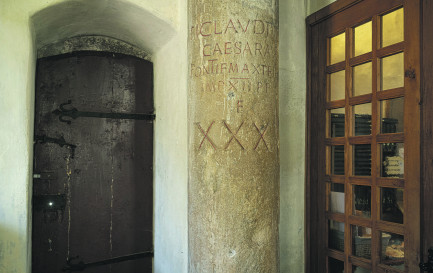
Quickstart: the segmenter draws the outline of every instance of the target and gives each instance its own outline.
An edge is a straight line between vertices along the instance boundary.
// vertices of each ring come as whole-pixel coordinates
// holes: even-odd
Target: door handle
[[[433,273],[433,247],[430,247],[428,251],[429,255],[428,254],[428,259],[427,263],[420,263],[419,265],[420,269],[429,273]]]

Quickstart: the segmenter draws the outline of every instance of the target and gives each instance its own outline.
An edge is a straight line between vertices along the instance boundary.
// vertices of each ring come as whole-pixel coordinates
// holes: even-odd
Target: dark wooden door
[[[153,68],[150,62],[130,56],[108,53],[80,52],[72,54],[40,59],[37,64],[35,130],[34,167],[35,178],[33,184],[33,213],[32,266],[33,273],[61,272],[67,260],[79,256],[73,263],[81,261],[87,263],[154,249],[153,248],[153,122],[144,120],[82,117],[70,120],[70,124],[61,121],[54,112],[63,103],[69,103],[63,108],[106,113],[153,113]],[[118,272],[152,272],[152,258],[141,259],[86,269],[87,273]]]

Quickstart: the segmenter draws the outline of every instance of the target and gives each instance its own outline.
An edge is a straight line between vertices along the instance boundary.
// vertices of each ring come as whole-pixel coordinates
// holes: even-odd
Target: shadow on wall
[[[71,37],[86,35],[98,35],[112,37],[127,42],[140,48],[150,53],[154,53],[175,35],[175,29],[170,23],[137,5],[123,1],[113,0],[108,1],[100,0],[81,0],[79,1],[68,1],[44,9],[34,14],[31,19],[36,36],[36,48],[38,49],[46,45]]]

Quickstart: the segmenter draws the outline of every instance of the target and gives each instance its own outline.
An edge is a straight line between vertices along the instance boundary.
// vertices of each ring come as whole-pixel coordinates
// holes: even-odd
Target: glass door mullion
[[[352,155],[352,150],[349,143],[349,137],[353,130],[352,113],[351,108],[349,103],[351,95],[352,85],[352,76],[350,64],[350,60],[352,49],[352,43],[353,45],[352,37],[353,37],[351,28],[346,28],[346,40],[345,85],[345,147],[345,170],[346,168],[345,177],[345,234],[344,232],[345,247],[344,251],[345,255],[345,273],[351,273],[353,269],[349,265],[349,256],[352,250],[351,233],[351,229],[349,221],[349,217],[352,213],[352,190],[349,183],[349,178],[352,173],[353,160]]]
[[[378,21],[378,15],[372,17],[372,29],[373,33],[372,46],[372,70],[373,74],[372,81],[372,113],[371,124],[372,128],[371,167],[371,211],[372,227],[371,252],[372,272],[377,272],[377,267],[379,256],[381,237],[380,233],[377,228],[377,221],[380,216],[378,212],[380,207],[380,194],[378,194],[377,181],[379,167],[378,156],[377,134],[378,134],[378,107],[377,94],[379,73],[377,55],[377,49],[379,48],[380,38],[380,24]]]

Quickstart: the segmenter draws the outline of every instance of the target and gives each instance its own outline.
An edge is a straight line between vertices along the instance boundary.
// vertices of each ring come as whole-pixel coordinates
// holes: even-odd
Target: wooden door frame
[[[412,158],[418,159],[405,164],[411,164],[415,168],[419,168],[419,173],[405,178],[420,182],[410,187],[410,191],[420,193],[420,202],[413,202],[407,207],[420,213],[411,213],[406,216],[406,223],[413,221],[410,227],[419,230],[420,234],[413,234],[408,240],[419,240],[421,250],[406,250],[407,257],[416,263],[426,257],[426,249],[433,244],[433,232],[428,232],[430,227],[433,223],[433,183],[427,179],[433,175],[433,143],[432,139],[433,131],[433,87],[433,81],[422,81],[433,75],[433,54],[427,52],[433,43],[433,19],[431,15],[433,11],[433,4],[427,0],[396,0],[404,5],[410,15],[411,20],[406,20],[405,35],[407,42],[407,48],[417,57],[409,59],[405,58],[405,71],[409,67],[414,70],[416,77],[411,80],[405,77],[405,86],[412,89],[416,90],[415,94],[405,102],[405,114],[419,116],[419,123],[414,125],[415,130],[409,131],[405,130],[405,137],[420,140],[413,145],[406,147]],[[317,141],[317,128],[313,128],[314,106],[315,96],[313,92],[317,90],[320,79],[314,79],[318,69],[313,60],[318,60],[319,31],[316,26],[331,17],[367,0],[338,0],[306,18],[307,36],[307,95],[306,158],[306,181],[305,224],[306,228],[305,237],[305,272],[311,273],[320,272],[324,269],[318,268],[320,256],[324,254],[324,249],[317,249],[318,231],[320,219],[320,214],[317,208],[317,198],[321,198],[314,180],[313,168],[317,146],[314,142]]]
[[[422,72],[421,77],[421,148],[421,205],[421,239],[421,249],[422,247],[421,260],[426,262],[428,254],[427,249],[433,245],[433,233],[432,231],[433,219],[433,143],[432,139],[433,133],[433,80],[426,80],[431,78],[433,74],[433,56],[432,52],[433,38],[433,2],[428,0],[422,0],[422,30],[421,59]]]

